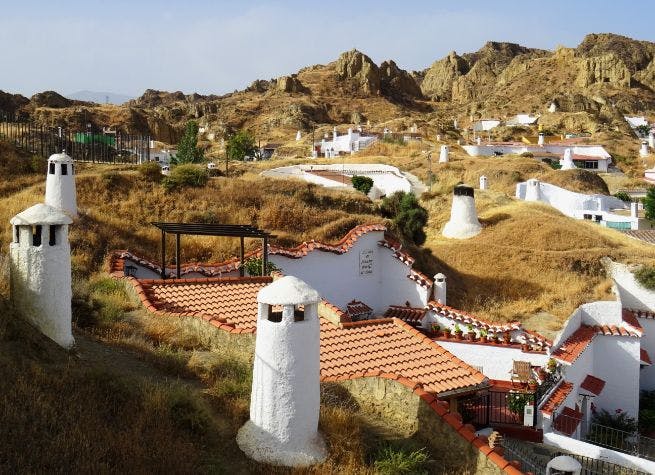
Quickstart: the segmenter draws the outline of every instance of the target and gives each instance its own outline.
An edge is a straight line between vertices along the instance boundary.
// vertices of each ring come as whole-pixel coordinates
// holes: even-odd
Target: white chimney
[[[457,119],[454,119],[453,121],[453,125],[454,129],[458,129],[458,123]]]
[[[447,163],[449,160],[449,147],[446,145],[441,145],[440,150],[439,163]]]
[[[642,157],[647,157],[649,154],[648,143],[647,141],[643,141],[642,140],[640,149],[639,154]]]
[[[476,139],[476,141],[477,145],[481,145],[482,141],[481,137],[478,136]]]
[[[10,263],[11,297],[16,309],[45,335],[64,348],[70,348],[74,343],[72,332],[72,311],[71,307],[72,293],[71,262],[68,227],[72,222],[72,218],[61,210],[45,204],[37,204],[11,218],[13,229],[13,240],[10,246]]]
[[[298,141],[302,140],[301,139],[301,131],[299,130],[298,129],[295,140]]]
[[[543,146],[545,143],[545,135],[543,132],[539,132],[538,137],[538,144],[539,146]]]
[[[538,179],[529,179],[526,183],[525,201],[541,201],[541,185]]]
[[[443,273],[439,273],[434,276],[433,293],[433,298],[439,303],[443,305],[447,305],[447,299],[446,301],[447,292],[447,288],[446,277]]]
[[[576,167],[573,161],[572,156],[573,156],[572,151],[570,148],[566,148],[564,152],[563,158],[561,162],[561,170],[566,170],[575,169]]]
[[[61,153],[51,155],[48,161],[48,166],[46,182],[45,200],[45,204],[61,210],[73,218],[78,214],[76,199],[75,172],[74,160],[64,152]]]
[[[456,143],[457,143],[458,146],[461,145],[461,139],[458,139]]]
[[[441,140],[441,134],[437,134],[436,139],[439,143]]]
[[[457,185],[453,191],[453,196],[450,219],[446,224],[442,232],[445,237],[460,239],[466,239],[475,236],[481,232],[481,225],[478,220],[474,197],[474,192],[473,188],[466,185]]]
[[[480,190],[487,190],[488,188],[488,180],[486,176],[482,175],[479,179],[479,186]]]
[[[237,435],[237,442],[242,451],[251,458],[267,464],[299,467],[317,464],[326,458],[326,448],[322,437],[318,431],[320,403],[320,354],[318,305],[321,300],[319,293],[297,277],[285,276],[264,287],[258,294],[258,315],[249,421],[242,426]]]
[[[549,105],[548,111],[551,113],[553,113],[557,111],[557,104],[556,106],[555,102],[551,102],[550,107]]]
[[[638,218],[638,203],[636,202],[631,202],[630,205],[630,216],[633,218]]]
[[[337,130],[336,126],[334,127],[333,128],[333,141],[336,141],[338,134],[337,135]]]

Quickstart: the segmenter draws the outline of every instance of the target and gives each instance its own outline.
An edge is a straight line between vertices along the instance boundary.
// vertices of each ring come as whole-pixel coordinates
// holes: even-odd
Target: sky
[[[378,0],[312,1],[132,0],[0,0],[0,90],[29,96],[44,90],[55,90],[63,94],[84,90],[103,91],[138,96],[146,89],[220,94],[243,88],[256,79],[268,79],[295,72],[302,67],[334,61],[341,52],[356,48],[370,56],[377,63],[390,58],[407,71],[423,69],[455,49],[459,53],[476,51],[488,40],[516,42],[529,47],[552,49],[559,45],[575,47],[587,33],[611,32],[643,40],[655,41],[652,25],[655,14],[655,2],[645,0],[635,3],[612,0],[553,0],[545,2],[493,0],[442,1],[438,0],[394,1]]]

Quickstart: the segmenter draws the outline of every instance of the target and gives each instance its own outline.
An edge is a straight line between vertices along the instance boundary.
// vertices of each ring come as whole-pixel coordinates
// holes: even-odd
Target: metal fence
[[[606,461],[570,453],[558,452],[555,456],[565,455],[574,458],[580,462],[582,466],[582,475],[649,475],[645,472],[643,472],[636,469],[629,468]]]
[[[136,164],[150,160],[150,137],[116,133],[112,134],[88,130],[83,132],[68,130],[61,127],[48,127],[27,122],[13,121],[0,121],[0,136],[13,143],[18,147],[32,154],[47,158],[52,154],[64,151],[76,161],[99,163],[117,163]]]

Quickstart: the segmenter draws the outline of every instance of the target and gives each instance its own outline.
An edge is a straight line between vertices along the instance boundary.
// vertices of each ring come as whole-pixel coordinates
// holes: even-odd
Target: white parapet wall
[[[551,432],[546,432],[543,436],[543,442],[548,445],[562,449],[572,453],[594,459],[607,461],[634,470],[638,470],[647,473],[655,473],[655,462],[605,448],[559,434]]]
[[[356,175],[368,177],[373,180],[373,188],[368,197],[374,199],[391,194],[398,191],[413,192],[411,181],[396,167],[382,164],[336,164],[322,165],[306,164],[281,167],[262,172],[263,176],[279,178],[296,178],[327,187],[352,187],[351,178]]]

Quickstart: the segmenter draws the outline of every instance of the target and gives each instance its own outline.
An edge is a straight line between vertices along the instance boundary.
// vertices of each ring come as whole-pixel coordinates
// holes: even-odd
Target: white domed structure
[[[447,163],[449,160],[449,147],[446,145],[441,145],[440,150],[439,163]]]
[[[526,184],[525,201],[542,201],[541,188],[541,184],[539,180],[535,179],[529,179]]]
[[[487,190],[488,188],[488,179],[485,175],[481,175],[479,179],[479,189],[482,190]]]
[[[474,197],[474,192],[473,188],[466,185],[457,185],[453,191],[453,197],[450,220],[446,224],[442,232],[443,236],[450,238],[461,239],[465,239],[473,237],[481,232],[481,225],[478,220]]]
[[[577,168],[574,163],[572,157],[572,151],[570,148],[566,148],[564,152],[563,158],[561,162],[561,170],[568,170]]]
[[[258,295],[258,315],[253,378],[250,409],[250,420],[238,431],[237,442],[243,453],[256,460],[268,464],[298,467],[307,466],[322,462],[326,457],[326,448],[318,429],[320,402],[320,356],[318,305],[321,299],[320,295],[301,280],[291,276],[286,276],[275,281],[261,290]]]
[[[64,348],[70,348],[74,343],[72,332],[72,311],[71,307],[72,293],[71,266],[70,248],[68,238],[68,227],[72,222],[72,218],[60,210],[45,204],[37,204],[13,217],[10,221],[13,227],[13,238],[10,249],[11,296],[17,310],[43,333]]]
[[[72,217],[76,217],[78,212],[76,198],[75,175],[75,167],[73,159],[64,152],[51,155],[48,161],[48,167],[46,183],[45,204],[61,210]]]

